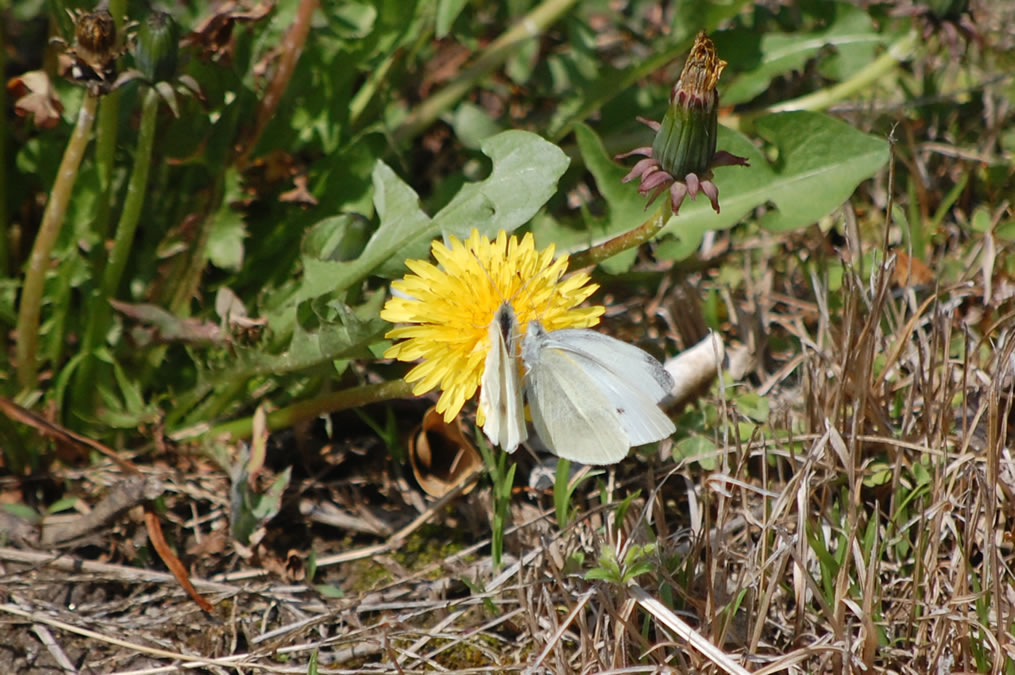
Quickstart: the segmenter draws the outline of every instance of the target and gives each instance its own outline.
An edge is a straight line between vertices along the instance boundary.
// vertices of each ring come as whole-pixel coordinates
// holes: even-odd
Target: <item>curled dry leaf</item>
[[[909,255],[904,251],[897,249],[892,252],[896,257],[896,264],[892,274],[892,283],[899,288],[905,288],[930,284],[934,282],[935,276],[928,266],[922,261]]]
[[[193,32],[184,37],[183,44],[194,44],[201,49],[205,58],[216,62],[227,63],[231,61],[234,46],[232,32],[236,23],[256,22],[266,17],[274,7],[274,2],[263,1],[250,8],[250,2],[238,2],[234,0],[228,0],[217,5],[214,13],[199,24]]]
[[[17,115],[21,117],[32,115],[35,126],[41,129],[52,129],[60,123],[63,106],[52,86],[51,82],[45,71],[39,70],[28,72],[10,79],[7,83],[7,89],[9,93],[15,100],[14,108]]]
[[[412,434],[409,444],[409,456],[414,475],[424,491],[431,496],[440,498],[461,484],[482,462],[478,452],[465,436],[458,418],[449,423],[444,422],[442,415],[432,407],[425,414],[420,428]],[[464,495],[473,489],[474,484],[462,490]]]

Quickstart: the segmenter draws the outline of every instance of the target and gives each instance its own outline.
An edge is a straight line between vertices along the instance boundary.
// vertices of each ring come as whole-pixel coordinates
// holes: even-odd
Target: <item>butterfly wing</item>
[[[539,436],[555,454],[563,458],[587,464],[599,465],[616,463],[626,456],[630,446],[619,415],[596,381],[586,373],[586,369],[571,351],[555,346],[552,340],[537,322],[531,322],[523,344],[523,358],[526,364],[525,389],[533,424]]]
[[[490,441],[510,453],[515,451],[520,443],[526,440],[527,436],[522,399],[522,392],[517,359],[514,348],[517,337],[517,321],[510,304],[504,302],[491,320],[488,330],[490,346],[485,362],[480,391],[479,404],[484,413],[485,419],[483,429]]]
[[[554,350],[566,354],[582,372],[590,383],[607,401],[606,406],[616,414],[628,445],[635,446],[657,441],[667,437],[675,431],[674,423],[656,404],[673,389],[672,378],[659,362],[643,350],[611,337],[586,329],[565,329],[546,334],[545,350]]]
[[[591,359],[601,367],[618,376],[620,379],[638,384],[639,389],[654,402],[658,402],[671,393],[674,387],[673,379],[662,364],[644,350],[612,337],[587,329],[562,329],[549,334],[551,340],[559,346],[579,353]]]

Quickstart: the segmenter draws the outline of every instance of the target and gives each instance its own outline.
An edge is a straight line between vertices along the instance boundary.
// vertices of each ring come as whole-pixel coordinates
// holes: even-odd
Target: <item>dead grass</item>
[[[195,585],[215,606],[215,616],[203,615],[167,573],[153,572],[139,521],[129,515],[61,556],[21,547],[2,549],[4,634],[0,665],[9,672],[96,672],[151,673],[195,668],[207,672],[305,672],[315,651],[319,672],[527,671],[534,672],[715,672],[713,661],[668,630],[644,600],[655,599],[752,672],[1004,672],[1012,665],[1012,498],[1015,480],[1008,429],[1013,399],[1015,340],[1003,305],[973,324],[973,308],[989,308],[977,277],[948,287],[897,285],[898,259],[856,238],[843,251],[843,260],[862,260],[861,252],[877,250],[876,262],[862,270],[846,264],[840,290],[831,292],[827,277],[789,266],[735,301],[744,309],[731,329],[765,336],[764,344],[800,346],[757,353],[758,369],[726,392],[764,389],[773,407],[768,419],[741,438],[737,424],[746,421],[731,395],[698,403],[716,411],[714,470],[689,460],[633,459],[583,484],[576,493],[579,517],[561,532],[553,523],[552,494],[529,488],[516,493],[503,570],[491,568],[487,539],[488,485],[413,519],[413,503],[424,505],[413,484],[395,474],[368,485],[362,478],[387,466],[325,449],[336,466],[302,485],[305,499],[371,510],[375,530],[405,528],[382,543],[365,533],[337,538],[335,529],[300,522],[299,512],[285,511],[268,528],[278,540],[243,559],[221,537],[227,527],[226,478],[198,461],[150,469],[166,484],[166,529],[196,576]],[[654,542],[650,570],[626,586],[583,578],[607,547],[620,551]],[[284,553],[299,531],[308,537],[320,563],[314,583],[344,589],[345,598],[327,597],[302,577],[308,547]],[[83,471],[70,483],[88,493],[119,480],[114,466]],[[637,492],[619,523],[616,504]],[[321,490],[330,475],[344,478]]]

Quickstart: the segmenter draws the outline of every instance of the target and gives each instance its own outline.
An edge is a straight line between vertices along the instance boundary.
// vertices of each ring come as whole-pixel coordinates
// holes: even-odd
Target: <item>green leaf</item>
[[[758,32],[754,27],[737,29],[716,34],[714,40],[717,50],[730,65],[730,71],[744,71],[734,77],[726,77],[720,87],[720,99],[723,105],[733,105],[751,100],[768,89],[774,78],[801,69],[822,50],[830,46],[837,50],[839,58],[824,69],[827,76],[840,78],[847,76],[872,60],[876,49],[885,40],[874,31],[870,16],[862,10],[837,2],[831,12],[832,22],[828,27],[820,31],[789,33]]]
[[[529,221],[557,191],[557,182],[571,162],[563,151],[555,145],[530,132],[513,130],[503,132],[486,140],[480,148],[493,162],[491,174],[483,181],[466,184],[446,206],[434,217],[431,230],[407,248],[406,254],[399,259],[393,259],[380,271],[394,277],[404,271],[403,259],[411,257],[428,258],[431,239],[441,235],[452,235],[464,240],[474,227],[482,234],[492,238],[501,230],[511,232]]]
[[[715,214],[704,197],[692,202],[685,202],[678,215],[672,218],[662,232],[676,236],[657,249],[657,255],[677,260],[687,258],[698,248],[705,231],[729,228],[761,204],[769,204],[769,210],[761,220],[761,226],[772,231],[785,231],[806,227],[827,215],[847,200],[862,181],[874,175],[889,159],[888,141],[859,131],[845,123],[821,113],[800,111],[768,115],[756,121],[757,133],[773,146],[777,159],[771,164],[742,135],[720,127],[718,148],[750,158],[751,167],[721,167],[715,170],[714,180],[720,191],[721,214]]]
[[[757,422],[764,422],[768,420],[770,408],[768,400],[764,397],[758,394],[751,392],[745,392],[736,396],[735,400],[738,411],[742,414]]]
[[[326,12],[330,25],[341,37],[352,39],[358,39],[369,35],[374,29],[377,16],[377,9],[369,3],[353,2],[346,1],[338,4],[332,12]]]
[[[552,242],[565,251],[584,249],[606,240],[615,235],[630,230],[644,222],[649,215],[644,197],[620,182],[629,170],[612,159],[600,139],[592,129],[582,123],[575,127],[577,143],[586,166],[595,179],[597,187],[607,203],[608,208],[604,217],[585,216],[585,229],[579,230],[561,225],[549,217],[536,219],[532,228],[538,242],[542,245]],[[632,249],[610,259],[603,264],[607,272],[615,274],[626,271],[633,262],[637,251]]]
[[[291,467],[288,467],[278,475],[264,494],[256,493],[250,486],[246,467],[250,456],[244,445],[235,461],[231,474],[231,509],[230,518],[232,536],[245,546],[256,529],[275,516],[281,509],[282,496],[290,481]]]
[[[451,123],[455,131],[455,135],[464,146],[471,149],[479,149],[485,140],[502,131],[500,125],[491,118],[488,112],[473,103],[466,101],[459,105],[455,112]]]
[[[207,253],[210,261],[219,268],[229,270],[238,270],[243,266],[244,252],[243,242],[246,237],[246,231],[242,218],[229,205],[223,205],[209,231]]]
[[[435,33],[435,38],[442,39],[448,35],[455,20],[467,4],[467,0],[438,0]]]
[[[313,587],[318,593],[327,598],[339,599],[345,597],[345,593],[342,589],[330,584],[318,584]]]
[[[702,436],[692,435],[682,439],[675,444],[673,451],[673,458],[697,462],[706,470],[712,470],[716,467],[715,445],[712,441]]]
[[[262,348],[240,351],[228,371],[213,379],[229,379],[243,376],[248,377],[260,374],[278,374],[308,369],[338,359],[363,355],[369,345],[379,339],[390,326],[377,317],[379,305],[384,299],[383,293],[375,293],[369,302],[354,309],[337,299],[308,304],[307,309],[313,315],[304,321],[294,321],[292,336],[286,349],[279,353],[264,352]]]
[[[464,239],[474,227],[489,237],[502,230],[510,232],[528,221],[556,191],[557,181],[569,164],[567,156],[556,146],[529,132],[512,130],[501,133],[486,140],[481,149],[493,163],[491,174],[483,181],[466,184],[451,201],[432,220],[418,207],[419,196],[385,164],[379,160],[373,173],[374,203],[381,223],[357,260],[345,262],[305,259],[305,283],[296,295],[298,301],[348,287],[372,273],[394,278],[404,272],[404,260],[408,258],[428,258],[431,241],[437,237],[451,235]]]

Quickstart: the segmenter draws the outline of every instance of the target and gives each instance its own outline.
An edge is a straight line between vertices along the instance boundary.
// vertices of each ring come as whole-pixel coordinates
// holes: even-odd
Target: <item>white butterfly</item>
[[[588,329],[566,329],[547,332],[538,321],[530,321],[522,345],[522,359],[525,365],[524,390],[535,429],[542,441],[559,457],[587,464],[612,464],[624,458],[631,447],[660,440],[675,432],[674,424],[656,405],[673,389],[673,380],[660,363],[641,349]],[[511,453],[527,438],[515,346],[518,336],[517,320],[509,303],[504,302],[489,325],[490,347],[481,384],[480,403],[485,415],[484,431],[491,441]]]

